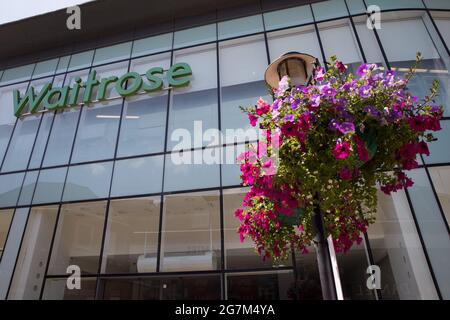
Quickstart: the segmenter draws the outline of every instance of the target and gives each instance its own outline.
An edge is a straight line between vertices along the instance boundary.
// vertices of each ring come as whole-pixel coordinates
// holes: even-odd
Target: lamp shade
[[[315,65],[319,63],[316,58],[307,54],[295,52],[288,52],[278,58],[269,65],[265,72],[265,81],[272,89],[277,89],[279,82],[283,76],[289,76],[293,85],[306,85],[309,81],[314,71]]]

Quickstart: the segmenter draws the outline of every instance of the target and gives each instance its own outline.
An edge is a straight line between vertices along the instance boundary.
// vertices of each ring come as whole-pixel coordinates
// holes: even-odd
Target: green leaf
[[[294,210],[294,214],[292,216],[288,216],[280,213],[277,213],[277,217],[280,222],[282,226],[292,226],[299,225],[300,221],[301,218],[304,213],[304,209],[302,208],[297,208]]]
[[[358,128],[356,132],[359,137],[364,141],[369,155],[369,161],[375,156],[377,149],[377,137],[376,130],[372,127],[366,127],[366,128],[363,133]]]

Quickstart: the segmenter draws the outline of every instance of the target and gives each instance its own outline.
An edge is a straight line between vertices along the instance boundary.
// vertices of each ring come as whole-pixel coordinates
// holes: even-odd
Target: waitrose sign
[[[150,69],[142,76],[136,72],[129,72],[119,77],[113,76],[102,79],[97,79],[97,71],[92,69],[84,83],[80,77],[76,77],[73,86],[53,87],[51,83],[45,84],[38,93],[31,85],[23,96],[18,90],[13,90],[14,110],[15,117],[19,117],[26,112],[35,113],[39,110],[41,106],[48,110],[54,110],[78,105],[80,101],[85,104],[89,103],[95,100],[100,101],[108,100],[107,94],[108,90],[114,86],[118,94],[123,97],[132,96],[142,90],[149,93],[159,91],[163,89],[163,78],[165,77],[170,87],[183,87],[189,85],[190,81],[187,77],[192,75],[192,71],[190,67],[187,63],[178,63],[173,65],[167,71],[160,67],[154,67]],[[94,88],[97,88],[97,93],[95,99],[92,97]],[[85,89],[80,98],[81,88]]]

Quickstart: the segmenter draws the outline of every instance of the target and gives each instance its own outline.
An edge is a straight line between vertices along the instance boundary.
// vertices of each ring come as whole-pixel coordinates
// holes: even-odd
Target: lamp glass
[[[304,60],[295,57],[291,58],[288,58],[281,62],[277,69],[280,80],[283,76],[288,75],[291,80],[292,85],[296,86],[299,85],[306,85],[308,80],[306,68]]]

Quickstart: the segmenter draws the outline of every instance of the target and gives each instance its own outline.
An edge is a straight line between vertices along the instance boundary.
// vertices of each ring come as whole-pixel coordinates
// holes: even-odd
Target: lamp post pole
[[[296,52],[289,52],[284,54],[270,64],[266,70],[265,75],[265,80],[268,85],[273,88],[278,88],[278,83],[285,74],[290,77],[293,85],[308,85],[318,64],[318,60],[314,57],[309,55]],[[326,240],[324,229],[323,216],[319,204],[319,194],[315,194],[315,201],[314,214],[312,220],[312,225],[314,230],[315,236],[313,240],[316,252],[320,279],[323,299],[326,300],[337,300],[337,295],[335,281],[332,268],[330,252],[327,239]]]
[[[319,197],[316,193],[315,200],[314,214],[312,218],[312,224],[315,235],[313,240],[316,253],[323,299],[326,300],[337,300],[337,296],[334,277],[332,268],[330,252],[324,230],[323,216],[319,204]]]

